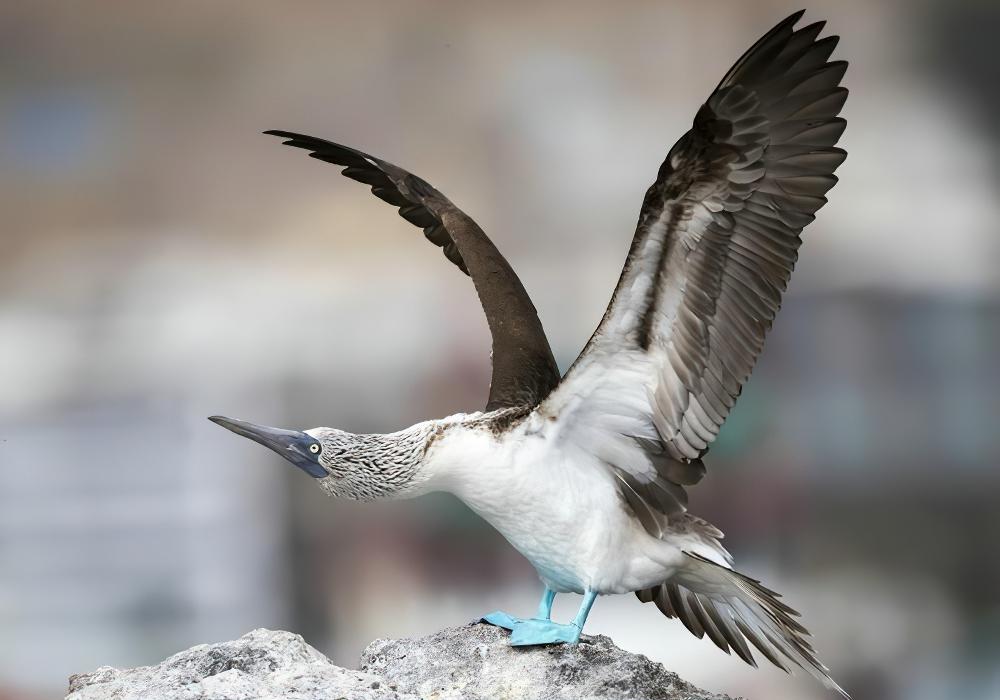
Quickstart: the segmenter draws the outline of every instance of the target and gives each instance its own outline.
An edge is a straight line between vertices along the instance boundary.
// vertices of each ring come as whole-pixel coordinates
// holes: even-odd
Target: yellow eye
[[[309,450],[311,453],[315,454],[319,454],[321,448],[319,444],[313,443],[315,444],[310,445]]]

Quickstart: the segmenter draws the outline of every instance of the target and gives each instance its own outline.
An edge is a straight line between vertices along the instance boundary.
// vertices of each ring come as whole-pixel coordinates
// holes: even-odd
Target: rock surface
[[[360,671],[340,668],[294,633],[258,629],[234,641],[192,647],[154,666],[122,670],[106,667],[71,677],[67,700],[567,700],[595,698],[642,700],[729,700],[726,696],[711,694],[690,685],[659,664],[617,648],[606,636],[585,637],[579,645],[536,648],[513,648],[507,645],[508,632],[480,623],[445,630],[421,639],[376,640],[363,652]]]

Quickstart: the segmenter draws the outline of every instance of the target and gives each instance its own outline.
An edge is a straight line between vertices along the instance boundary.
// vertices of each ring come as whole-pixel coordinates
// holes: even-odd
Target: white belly
[[[625,593],[661,583],[672,574],[681,554],[676,548],[650,536],[624,508],[613,475],[605,468],[581,455],[576,458],[556,453],[542,437],[518,437],[498,443],[490,434],[464,432],[438,446],[442,460],[450,463],[434,486],[454,493],[502,534],[536,569],[544,583],[557,592]]]

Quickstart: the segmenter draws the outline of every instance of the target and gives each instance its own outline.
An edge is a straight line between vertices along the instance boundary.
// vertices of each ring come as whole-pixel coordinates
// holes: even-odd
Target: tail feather
[[[799,613],[779,600],[780,596],[757,581],[698,554],[685,551],[685,564],[671,579],[656,587],[636,592],[642,602],[653,602],[667,617],[679,619],[692,634],[699,638],[707,636],[721,649],[727,653],[733,652],[748,664],[757,667],[749,643],[775,666],[789,673],[791,666],[799,666],[823,684],[848,699],[848,694],[832,678],[829,671],[818,659],[808,640],[809,632],[798,621]]]

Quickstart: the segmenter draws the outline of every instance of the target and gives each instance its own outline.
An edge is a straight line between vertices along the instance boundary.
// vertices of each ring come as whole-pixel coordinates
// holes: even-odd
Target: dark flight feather
[[[402,218],[424,230],[425,237],[443,250],[446,257],[473,280],[491,331],[493,356],[493,372],[486,410],[535,405],[559,382],[559,372],[537,313],[527,293],[513,269],[478,225],[427,182],[397,166],[352,148],[321,139],[291,132],[273,130],[264,132],[285,139],[284,144],[310,151],[310,157],[344,167],[342,175],[370,186],[375,196],[397,207]]]
[[[641,437],[646,459],[610,463],[615,472],[633,472],[631,500],[673,491],[652,488],[641,479],[647,461],[656,463],[657,480],[680,489],[697,481],[704,469],[701,461],[732,408],[763,347],[797,257],[803,227],[811,222],[837,180],[833,173],[847,155],[835,145],[846,127],[839,115],[848,91],[840,85],[847,63],[828,60],[839,38],[818,38],[822,22],[794,30],[800,11],[775,26],[736,62],[697,113],[692,127],[671,149],[644,198],[636,230],[621,277],[605,315],[589,343],[543,407],[547,414],[572,422],[574,411],[591,431],[597,411],[624,416],[635,422],[621,438]],[[683,507],[683,499],[650,498],[648,504],[667,515]]]

